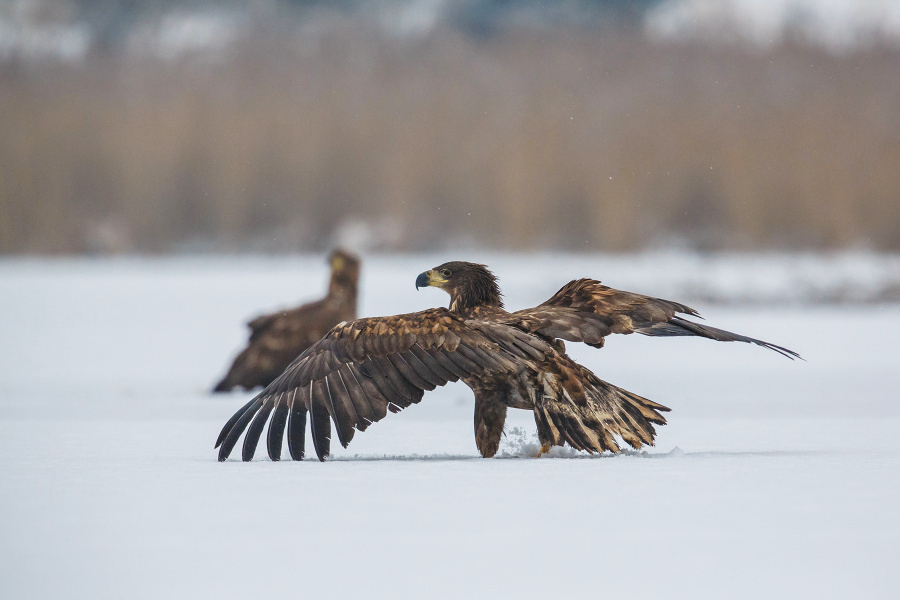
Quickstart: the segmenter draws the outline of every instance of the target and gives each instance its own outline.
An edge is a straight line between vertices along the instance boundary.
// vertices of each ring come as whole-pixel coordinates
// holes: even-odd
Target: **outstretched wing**
[[[542,356],[550,347],[536,337],[503,325],[463,320],[443,307],[405,315],[362,319],[338,325],[301,355],[273,382],[232,417],[223,428],[217,441],[220,462],[228,457],[241,434],[249,425],[242,449],[242,460],[251,460],[266,422],[271,417],[267,438],[269,458],[279,460],[284,431],[287,427],[289,452],[296,461],[303,457],[307,415],[317,456],[322,461],[330,452],[331,424],[333,420],[340,443],[346,448],[356,430],[364,431],[371,423],[420,401],[425,391],[459,379],[491,372],[514,371],[517,359]]]
[[[799,357],[796,352],[764,341],[693,322],[677,315],[681,314],[700,317],[697,311],[683,304],[610,288],[593,279],[578,279],[568,283],[549,299],[537,307],[517,311],[508,317],[520,328],[548,337],[586,343],[600,348],[606,336],[613,333],[629,334],[634,332],[651,336],[698,336],[720,341],[736,341],[750,343],[765,347],[790,358]]]

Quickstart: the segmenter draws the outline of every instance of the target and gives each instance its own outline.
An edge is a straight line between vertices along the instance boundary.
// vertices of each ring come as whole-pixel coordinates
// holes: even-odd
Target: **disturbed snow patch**
[[[536,431],[528,431],[522,427],[513,427],[506,432],[497,455],[498,458],[536,458],[541,457],[541,445]],[[646,458],[677,457],[683,456],[684,452],[676,446],[671,451],[664,453],[651,453],[645,450],[635,450],[628,448],[623,448],[621,452],[613,454],[607,452],[594,454],[577,450],[567,445],[562,447],[554,446],[542,457],[555,458],[594,458],[620,456],[630,456]]]

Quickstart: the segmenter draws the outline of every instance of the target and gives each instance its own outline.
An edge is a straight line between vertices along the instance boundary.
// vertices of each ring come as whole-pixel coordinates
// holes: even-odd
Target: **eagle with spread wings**
[[[564,445],[590,452],[619,452],[622,441],[635,449],[654,444],[655,425],[663,425],[669,408],[601,380],[566,354],[564,340],[602,347],[606,335],[638,333],[650,336],[697,336],[719,341],[736,341],[760,345],[792,359],[800,355],[785,347],[690,321],[681,315],[699,317],[695,310],[683,304],[610,288],[593,279],[574,279],[538,307],[512,312],[505,311],[496,277],[483,265],[464,262],[448,262],[417,276],[416,287],[435,286],[450,294],[450,308],[434,308],[409,314],[361,319],[340,323],[296,358],[281,375],[231,417],[218,436],[219,460],[226,461],[243,432],[242,460],[252,460],[267,420],[266,446],[270,459],[279,461],[286,429],[289,454],[295,461],[304,458],[307,423],[318,460],[329,456],[333,422],[338,441],[346,448],[357,430],[362,432],[372,423],[421,400],[425,391],[460,379],[475,392],[474,425],[476,446],[483,457],[493,457],[498,450],[509,407],[533,411],[542,450]]]
[[[320,339],[337,323],[354,319],[356,315],[357,291],[360,263],[358,257],[344,250],[336,249],[328,256],[331,273],[328,291],[324,298],[292,309],[259,316],[247,324],[251,331],[248,345],[234,360],[227,374],[214,388],[212,392],[223,392],[239,387],[249,390],[259,386],[266,386],[276,378],[304,351]]]

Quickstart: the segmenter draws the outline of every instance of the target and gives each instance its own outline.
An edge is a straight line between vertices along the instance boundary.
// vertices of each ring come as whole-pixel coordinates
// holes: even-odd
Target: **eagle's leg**
[[[541,444],[540,450],[538,455],[538,459],[549,452],[553,444],[552,439],[544,429],[545,425],[540,419],[536,419],[538,438]]]

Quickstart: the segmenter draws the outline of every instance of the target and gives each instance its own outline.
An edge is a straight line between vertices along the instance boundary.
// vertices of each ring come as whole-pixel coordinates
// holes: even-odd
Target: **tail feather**
[[[236,388],[241,388],[248,391],[258,387],[265,387],[281,374],[286,364],[272,359],[272,357],[260,356],[259,350],[251,346],[240,353],[234,360],[227,373],[215,386],[212,393],[227,392]]]
[[[533,385],[534,414],[542,444],[561,445],[567,443],[574,448],[591,452],[609,451],[615,453],[621,451],[616,437],[638,450],[644,445],[653,445],[656,432],[654,424],[663,425],[667,422],[661,413],[671,410],[664,406],[605,382],[564,354],[558,354],[541,365],[542,369],[537,376],[537,385]]]
[[[218,382],[212,390],[212,393],[218,393],[227,392],[237,386],[230,381],[228,375]]]
[[[212,391],[214,393],[228,392],[238,387],[249,390],[259,384],[251,379],[248,375],[245,365],[247,351],[245,350],[236,357],[225,376],[216,384]]]

